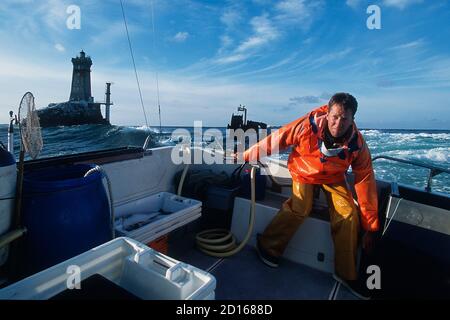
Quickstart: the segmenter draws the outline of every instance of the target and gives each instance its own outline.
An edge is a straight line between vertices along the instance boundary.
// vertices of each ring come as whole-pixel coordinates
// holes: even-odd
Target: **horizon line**
[[[418,131],[422,130],[423,131],[450,131],[450,129],[437,128],[433,129],[427,128],[374,128],[358,128],[358,130],[401,130]],[[167,128],[193,128],[193,126],[179,125],[166,125],[160,127]],[[68,127],[82,126],[87,125],[105,125],[103,124],[83,124],[81,125],[66,126],[46,127],[41,127],[41,129],[55,128]],[[145,124],[139,125],[133,125],[109,124],[112,126],[131,127],[145,127]],[[216,128],[227,129],[227,126],[202,126],[202,128]],[[272,125],[268,128],[280,128],[284,125]],[[157,129],[161,126],[157,125],[150,125],[149,128],[153,128]],[[0,123],[1,126],[9,126],[9,123]],[[19,127],[18,125],[14,125],[14,127]]]

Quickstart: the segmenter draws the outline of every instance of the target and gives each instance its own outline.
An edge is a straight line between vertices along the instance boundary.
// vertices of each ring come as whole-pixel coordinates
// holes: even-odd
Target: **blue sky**
[[[344,91],[352,93],[360,102],[356,119],[360,128],[413,128],[450,129],[450,2],[446,0],[384,0],[376,1],[354,0],[331,1],[317,0],[190,1],[184,0],[123,0],[126,15],[142,89],[146,111],[151,125],[158,124],[156,78],[158,73],[162,124],[192,126],[195,120],[201,120],[205,126],[225,126],[240,103],[248,107],[250,119],[280,125],[287,123],[319,105],[325,104],[333,92]],[[92,89],[96,101],[103,101],[105,82],[112,81],[113,124],[140,125],[145,124],[133,71],[119,0],[94,1],[82,0],[53,0],[49,1],[15,0],[1,0],[0,9],[0,123],[6,123],[9,109],[16,110],[21,97],[27,91],[33,92],[39,109],[49,103],[69,100],[72,66],[70,60],[82,49],[93,58]],[[378,5],[381,10],[381,30],[369,30],[366,25],[368,5]],[[70,15],[66,11],[70,5],[78,5],[81,11],[81,29],[69,30],[65,24]]]

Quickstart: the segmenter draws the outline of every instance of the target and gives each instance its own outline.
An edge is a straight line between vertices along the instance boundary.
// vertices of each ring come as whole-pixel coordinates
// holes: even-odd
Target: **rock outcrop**
[[[102,116],[99,103],[88,103],[84,101],[68,101],[70,102],[56,103],[52,103],[46,108],[37,110],[41,127],[65,126],[87,124],[109,124]]]

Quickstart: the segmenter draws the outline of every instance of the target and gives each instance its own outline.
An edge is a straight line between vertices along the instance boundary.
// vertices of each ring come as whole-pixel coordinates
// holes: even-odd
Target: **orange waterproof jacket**
[[[378,209],[378,203],[376,185],[369,149],[362,135],[353,122],[353,132],[345,143],[341,152],[335,156],[328,157],[321,151],[325,129],[327,125],[326,114],[328,109],[326,105],[312,111],[306,115],[282,127],[244,152],[244,161],[253,162],[266,155],[281,151],[293,145],[293,149],[288,160],[288,167],[293,180],[301,183],[312,184],[325,184],[338,183],[344,181],[346,172],[350,165],[355,176],[355,188],[361,212],[361,219],[362,227],[368,231],[375,231],[379,230]]]

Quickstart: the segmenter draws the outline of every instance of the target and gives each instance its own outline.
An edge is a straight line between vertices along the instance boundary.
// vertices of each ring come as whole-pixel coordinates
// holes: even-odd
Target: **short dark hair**
[[[341,106],[346,110],[350,109],[352,111],[353,117],[356,113],[358,105],[357,101],[354,96],[350,95],[352,94],[340,92],[333,95],[329,101],[328,106],[328,110],[330,110],[333,105],[337,104]]]

